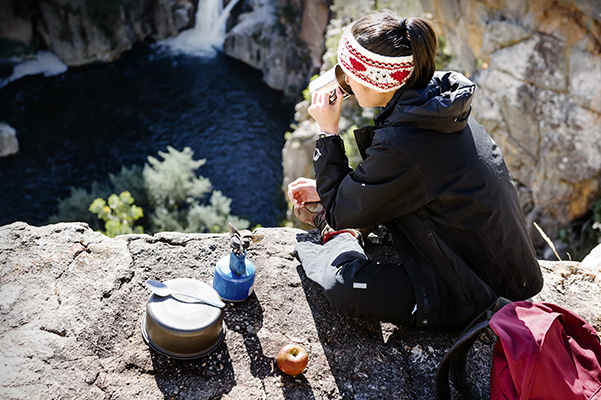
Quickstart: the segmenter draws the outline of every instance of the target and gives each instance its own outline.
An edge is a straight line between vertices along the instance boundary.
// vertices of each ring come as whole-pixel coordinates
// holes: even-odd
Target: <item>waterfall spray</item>
[[[232,8],[236,5],[239,0],[232,0],[228,3],[227,7],[223,8],[223,0],[200,0],[196,16],[196,22],[194,28],[181,32],[178,36],[159,42],[159,44],[164,46],[175,52],[203,56],[210,56],[215,54],[215,51],[222,48],[225,39],[226,27],[226,21],[230,14]]]

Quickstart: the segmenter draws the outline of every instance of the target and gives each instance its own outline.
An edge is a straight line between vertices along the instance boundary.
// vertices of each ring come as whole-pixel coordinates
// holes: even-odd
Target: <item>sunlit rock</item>
[[[0,122],[0,157],[4,157],[12,155],[17,154],[19,150],[19,145],[18,140],[16,136],[16,130],[7,124]]]

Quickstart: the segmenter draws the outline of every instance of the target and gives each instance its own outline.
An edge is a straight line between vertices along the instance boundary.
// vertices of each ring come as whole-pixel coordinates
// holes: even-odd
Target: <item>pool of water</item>
[[[276,226],[283,217],[285,203],[281,185],[282,180],[281,151],[285,141],[284,135],[292,120],[293,106],[282,104],[282,93],[270,89],[262,82],[260,72],[218,53],[211,57],[167,54],[158,47],[144,44],[136,47],[114,63],[69,69],[66,73],[54,77],[28,76],[15,81],[0,89],[0,119],[16,129],[20,147],[19,154],[0,159],[0,226],[19,220],[38,226],[47,223],[48,217],[57,213],[58,199],[68,197],[71,186],[89,189],[93,181],[108,182],[108,173],[119,173],[121,166],[144,165],[148,155],[153,156],[171,146],[179,150],[187,146],[193,149],[195,159],[205,158],[207,162],[197,172],[211,180],[213,187],[232,199],[232,214],[247,218],[254,224]]]

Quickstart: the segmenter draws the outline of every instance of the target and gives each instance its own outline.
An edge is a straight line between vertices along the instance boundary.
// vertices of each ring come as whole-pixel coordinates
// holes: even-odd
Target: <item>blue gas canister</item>
[[[243,231],[239,232],[229,223],[230,240],[232,249],[230,254],[220,259],[216,265],[213,280],[213,287],[223,300],[235,302],[247,299],[253,292],[255,280],[255,266],[246,256],[246,249],[250,246],[251,242],[255,242],[262,239],[262,236],[253,234],[249,231]]]
[[[255,267],[253,263],[246,258],[246,250],[241,255],[237,255],[233,249],[228,257],[226,256],[219,260],[216,266],[213,281],[213,287],[224,301],[231,301],[235,302],[244,300],[252,294],[255,280]]]

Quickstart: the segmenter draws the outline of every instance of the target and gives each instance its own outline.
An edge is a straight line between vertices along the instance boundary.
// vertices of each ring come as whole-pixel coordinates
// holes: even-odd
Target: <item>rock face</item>
[[[278,27],[279,23],[276,12],[276,6],[274,2],[268,0],[254,1],[252,11],[241,14],[233,28],[227,33],[224,45],[224,50],[227,55],[240,60],[257,69],[263,71],[263,80],[272,88],[282,90],[286,85],[287,80],[286,73],[286,49],[287,45],[286,38]]]
[[[69,66],[77,66],[97,62],[109,62],[118,58],[122,52],[129,50],[135,43],[147,40],[158,40],[177,35],[181,31],[195,26],[195,15],[200,0],[66,0],[57,2],[37,1],[24,4],[14,1],[0,1],[0,38],[36,48],[47,48]],[[329,20],[331,0],[257,0],[242,3],[237,9],[243,11],[227,36],[224,46],[225,53],[262,71],[264,81],[272,88],[284,91],[287,96],[296,100],[299,94],[305,87],[310,76],[318,71],[324,49],[324,33]]]
[[[17,154],[19,150],[19,145],[18,140],[16,136],[16,130],[7,124],[0,122],[0,157],[5,157],[11,155]]]
[[[227,235],[166,233],[155,235],[126,235],[111,239],[93,231],[80,222],[36,227],[18,222],[0,228],[0,393],[4,399],[107,399],[111,398],[176,399],[301,399],[316,398],[345,399],[433,399],[433,382],[438,364],[456,337],[456,333],[427,333],[398,328],[390,324],[370,323],[344,317],[329,306],[319,287],[307,278],[292,253],[296,240],[316,240],[315,232],[284,228],[263,228],[258,231],[266,237],[248,251],[248,256],[257,268],[255,293],[244,302],[228,304],[225,310],[226,339],[213,353],[194,361],[176,361],[150,350],[143,341],[140,328],[149,294],[143,283],[148,279],[196,278],[211,285],[215,262],[229,253]],[[584,268],[580,264],[542,262],[546,285],[537,299],[568,306],[601,330],[601,265]],[[283,375],[275,364],[276,351],[289,342],[299,343],[309,351],[309,365],[305,372],[295,378]],[[483,397],[487,397],[491,342],[478,341],[470,363],[470,377]],[[393,260],[391,249],[373,238],[366,251],[376,260]]]
[[[29,2],[25,5],[12,1],[0,1],[0,38],[8,39],[41,48],[48,48],[69,66],[77,66],[97,62],[107,62],[117,59],[122,52],[130,49],[136,43],[148,39],[163,39],[175,35],[180,31],[194,26],[194,16],[198,0],[162,0],[150,1],[128,0],[64,0],[53,2]]]
[[[471,74],[478,87],[473,114],[486,128],[503,150],[508,166],[522,193],[528,218],[539,223],[548,234],[554,235],[559,228],[584,215],[601,193],[601,26],[599,12],[594,12],[595,1],[488,1],[466,0],[455,2],[432,0],[422,0],[425,9],[433,14],[464,70]]]
[[[252,10],[241,14],[235,26],[227,33],[223,49],[227,55],[240,60],[262,71],[264,81],[272,88],[283,91],[287,95],[295,99],[305,87],[310,76],[318,71],[321,64],[321,57],[324,50],[324,35],[329,19],[329,10],[330,0],[307,0],[298,2],[286,0],[259,0],[252,2]]]
[[[570,223],[582,217],[590,218],[591,205],[601,196],[601,79],[601,23],[598,12],[593,11],[594,1],[566,1],[538,0],[534,1],[422,0],[423,9],[446,39],[457,59],[453,68],[467,73],[478,85],[473,105],[473,114],[502,148],[511,174],[516,181],[533,240],[540,249],[546,245],[532,223],[537,222],[550,237],[558,238],[560,229],[570,230]],[[299,118],[299,127],[287,142],[284,151],[284,185],[300,176],[312,176],[309,154],[314,144],[308,139],[309,131],[316,135],[317,129]],[[349,11],[339,6],[345,0],[336,0],[338,18],[349,18]],[[394,5],[393,9],[403,16],[411,15],[404,6]],[[295,175],[308,170],[308,175]],[[336,28],[329,27],[328,34]]]

